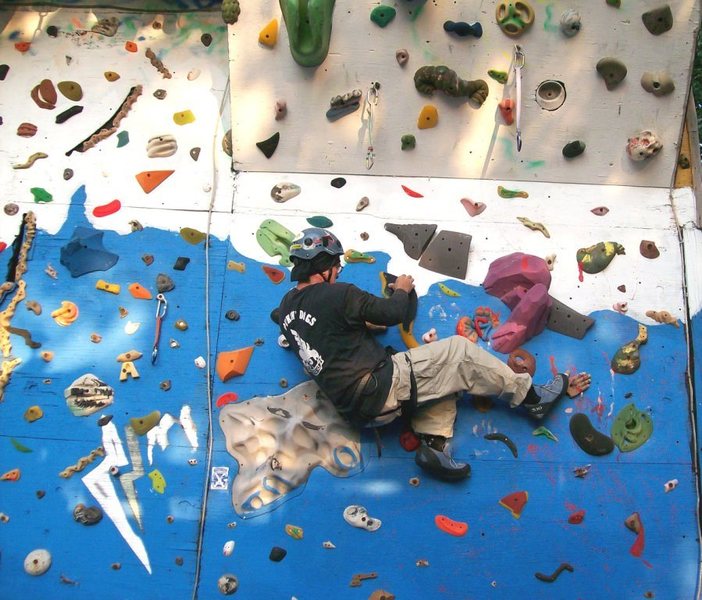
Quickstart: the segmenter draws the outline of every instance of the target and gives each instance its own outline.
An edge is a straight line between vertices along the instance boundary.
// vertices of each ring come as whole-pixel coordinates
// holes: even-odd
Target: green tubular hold
[[[291,53],[294,60],[303,67],[316,67],[324,61],[328,52],[332,26],[332,16],[335,0],[279,0],[281,9],[288,33]]]

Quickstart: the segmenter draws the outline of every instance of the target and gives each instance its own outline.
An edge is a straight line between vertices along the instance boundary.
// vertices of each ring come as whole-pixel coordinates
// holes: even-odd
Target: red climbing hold
[[[279,269],[266,265],[262,265],[263,271],[274,284],[278,284],[282,282],[285,278],[285,272]]]
[[[103,217],[108,216],[115,213],[120,210],[121,206],[121,202],[116,199],[104,205],[98,206],[93,209],[93,215],[96,217]]]
[[[29,42],[18,42],[14,44],[15,49],[21,53],[25,53],[30,49],[31,43]]]
[[[400,436],[399,440],[401,445],[405,451],[410,452],[417,450],[420,445],[420,440],[414,432],[410,430],[405,430]]]
[[[4,242],[0,242],[0,252],[4,251],[7,247],[7,244]]]
[[[584,521],[585,511],[583,510],[578,510],[569,515],[568,519],[568,523],[573,524],[580,524]]]
[[[508,495],[502,498],[499,502],[499,504],[510,510],[514,518],[520,518],[522,511],[528,500],[528,492],[524,491],[520,491]]]
[[[405,186],[406,185],[401,185],[402,189],[406,192],[405,193],[411,197],[416,198],[422,198],[423,196],[424,195],[411,189]]]
[[[465,535],[468,530],[468,526],[466,522],[455,521],[444,515],[435,515],[435,525],[441,530],[451,535],[459,537]]]
[[[217,398],[216,403],[216,408],[221,408],[227,404],[234,403],[238,401],[238,395],[234,392],[225,392]]]

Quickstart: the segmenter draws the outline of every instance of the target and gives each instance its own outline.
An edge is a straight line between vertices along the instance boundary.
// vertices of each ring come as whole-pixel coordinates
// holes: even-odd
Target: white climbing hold
[[[369,516],[365,507],[358,505],[349,505],[344,511],[343,516],[346,522],[352,526],[364,529],[371,532],[379,529],[382,523],[379,519],[376,519]]]

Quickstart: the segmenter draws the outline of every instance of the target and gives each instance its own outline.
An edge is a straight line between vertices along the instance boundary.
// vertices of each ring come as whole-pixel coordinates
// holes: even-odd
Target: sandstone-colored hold
[[[82,87],[77,82],[71,81],[60,81],[57,85],[59,91],[68,99],[76,102],[82,100],[83,94]]]
[[[286,116],[287,112],[287,105],[286,100],[280,99],[275,102],[274,108],[274,112],[275,120],[282,120]]]
[[[641,17],[645,27],[652,35],[660,35],[671,29],[673,25],[674,19],[670,6],[666,4],[655,9],[643,13]]]
[[[104,76],[107,81],[112,82],[116,81],[120,79],[120,75],[116,72],[112,71],[104,71]]]
[[[675,89],[675,85],[668,72],[663,70],[664,71],[646,72],[644,73],[641,79],[641,84],[644,89],[655,96],[663,96],[672,93]]]
[[[301,193],[301,187],[293,183],[287,182],[282,182],[275,185],[271,190],[271,196],[274,201],[278,203],[283,203],[295,197]]]
[[[369,199],[367,196],[363,196],[359,201],[356,206],[356,211],[359,212],[366,208],[369,204]]]
[[[439,116],[436,106],[432,105],[425,105],[421,110],[417,121],[417,125],[419,129],[424,129],[431,128],[435,127],[438,123]]]
[[[188,72],[187,77],[188,81],[193,81],[197,79],[200,75],[201,74],[201,70],[197,68],[193,69],[192,69]]]
[[[662,148],[662,143],[654,132],[647,130],[638,133],[627,140],[626,152],[632,160],[639,162],[649,159],[656,155]]]
[[[34,405],[27,408],[24,414],[24,418],[29,422],[33,422],[43,417],[44,413],[41,407],[37,405]]]
[[[160,157],[168,157],[173,155],[178,150],[177,142],[174,136],[166,134],[150,138],[147,143],[147,154],[149,158]]]
[[[608,90],[612,90],[623,81],[627,74],[627,69],[623,62],[613,57],[606,57],[601,59],[600,59],[596,65],[596,69],[605,81],[605,84]]]
[[[158,89],[154,91],[153,96],[158,99],[161,100],[165,99],[167,95],[167,91],[163,89]]]

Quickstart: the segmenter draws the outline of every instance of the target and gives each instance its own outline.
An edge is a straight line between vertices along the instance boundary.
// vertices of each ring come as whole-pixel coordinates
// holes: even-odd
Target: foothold
[[[332,220],[322,215],[307,217],[306,220],[308,223],[314,227],[323,228],[329,228],[333,226]]]
[[[396,16],[396,10],[394,7],[386,5],[379,5],[372,10],[370,14],[370,20],[382,28],[386,27]]]
[[[235,541],[231,540],[230,540],[225,543],[223,547],[223,551],[222,551],[224,556],[231,556],[235,547]]]
[[[197,79],[200,75],[201,74],[201,70],[196,68],[191,70],[190,70],[187,75],[187,80],[189,81],[193,81]]]
[[[298,526],[290,524],[286,524],[284,530],[285,528],[285,533],[294,539],[298,540],[302,540],[304,536],[304,532],[302,528]]]
[[[266,275],[274,284],[278,284],[285,280],[286,275],[284,271],[268,265],[261,265],[262,269]]]
[[[636,540],[632,545],[629,552],[634,556],[639,557],[643,551],[645,543],[644,530],[643,524],[640,516],[638,512],[635,512],[625,519],[625,525],[628,529],[637,534]]]
[[[167,275],[163,273],[158,273],[156,280],[156,285],[158,293],[163,293],[171,291],[175,288],[175,284],[173,280]]]
[[[616,8],[620,8],[621,6],[621,0],[606,0],[606,4],[610,6],[612,6]]]
[[[483,33],[482,25],[478,22],[471,24],[462,21],[458,22],[448,20],[444,22],[443,27],[444,31],[455,34],[460,37],[472,36],[476,38],[481,38]]]
[[[546,256],[545,255],[544,260],[549,271],[553,271],[554,267],[555,267],[555,263],[557,256],[556,254],[550,254]]]
[[[494,433],[489,433],[484,435],[484,439],[494,441],[500,441],[508,447],[515,458],[519,457],[518,456],[518,450],[515,444],[509,437],[501,433],[498,432]]]
[[[664,485],[664,491],[667,493],[671,492],[672,490],[676,488],[679,483],[678,479],[674,479],[667,481]]]
[[[536,231],[540,231],[546,238],[550,238],[550,234],[547,229],[542,223],[538,222],[534,222],[529,219],[525,217],[517,217],[517,221],[518,220],[526,227],[532,230]]]
[[[102,336],[97,333],[92,333],[90,336],[90,341],[93,343],[100,343],[102,340]]]
[[[503,198],[528,198],[529,196],[528,192],[519,190],[513,190],[505,188],[502,186],[498,186],[497,191],[498,195]]]
[[[200,147],[193,147],[189,152],[190,157],[195,161],[197,161],[199,157],[201,151]]]
[[[216,401],[216,407],[220,408],[230,403],[236,403],[238,400],[238,395],[234,392],[225,392],[224,394],[220,395]]]
[[[555,581],[561,573],[566,570],[573,573],[574,569],[569,563],[564,563],[560,564],[553,574],[549,575],[544,574],[540,572],[535,573],[535,577],[541,581],[551,583]]]
[[[243,262],[238,262],[233,260],[229,260],[227,263],[227,269],[230,270],[234,270],[240,273],[244,273],[246,270],[246,264]]]
[[[52,194],[43,188],[34,187],[29,189],[34,198],[34,203],[45,203],[52,202],[53,198]]]
[[[269,554],[269,559],[274,562],[279,562],[283,560],[287,553],[285,549],[280,547],[274,546],[271,550]]]
[[[582,26],[580,13],[575,9],[568,9],[562,13],[560,20],[560,31],[567,37],[573,37],[578,34]]]
[[[600,242],[589,247],[578,249],[576,253],[576,259],[581,270],[586,273],[591,274],[595,274],[604,270],[610,263],[616,255],[622,255],[626,254],[625,249],[622,245],[616,242],[611,242]]]
[[[178,148],[177,142],[174,136],[170,135],[162,135],[153,137],[148,140],[146,148],[148,157],[150,158],[161,157],[168,157],[174,155]]]
[[[303,67],[317,67],[325,60],[328,52],[332,28],[332,16],[335,0],[319,0],[301,5],[298,0],[280,0],[280,6],[287,29],[291,54],[294,60]],[[305,10],[300,10],[303,5]]]
[[[592,209],[591,208],[591,212],[597,216],[602,216],[606,215],[609,211],[608,207],[603,206],[599,206]]]
[[[194,113],[190,109],[178,112],[173,114],[173,120],[176,124],[181,126],[192,123],[196,120]]]
[[[10,203],[12,202],[5,204],[4,208],[3,209],[6,215],[11,216],[12,216],[16,215],[19,211],[19,206],[15,203]]]
[[[239,586],[238,580],[236,576],[232,574],[224,574],[218,578],[217,585],[220,592],[224,595],[232,595],[238,590]],[[225,3],[223,1],[222,6],[224,7]]]
[[[91,506],[89,507],[79,502],[74,508],[73,513],[73,519],[77,522],[87,526],[95,525],[102,520],[103,513],[99,506]]]
[[[130,293],[135,299],[151,300],[153,296],[151,292],[145,287],[138,283],[132,283],[127,287]]]
[[[486,72],[490,77],[499,83],[504,84],[508,81],[508,73],[505,71],[491,69]]]
[[[161,100],[165,99],[167,95],[167,91],[163,89],[158,89],[153,92],[153,95],[156,99]]]
[[[284,119],[287,114],[287,104],[285,100],[280,99],[275,102],[274,107],[274,116],[276,121]]]
[[[642,240],[639,247],[640,253],[643,257],[650,259],[654,259],[660,257],[660,252],[656,246],[655,242],[648,240]]]
[[[668,31],[672,28],[674,20],[670,6],[667,4],[660,7],[644,13],[641,16],[644,25],[649,32],[654,35],[660,35]]]
[[[432,95],[437,90],[443,91],[447,95],[453,97],[465,97],[480,107],[485,101],[489,93],[488,83],[481,79],[473,80],[464,80],[459,77],[456,72],[444,65],[438,66],[422,66],[415,72],[414,79],[415,88],[422,94]]]
[[[530,28],[534,20],[534,11],[530,4],[524,1],[520,1],[514,2],[505,0],[501,0],[496,7],[496,17],[498,25],[505,34],[511,37],[518,37]]]
[[[512,125],[514,122],[514,116],[515,102],[510,98],[504,98],[498,105],[499,110],[505,124],[508,125]]]
[[[31,42],[17,42],[14,44],[14,48],[21,53],[25,53],[28,52],[31,46]]]
[[[565,158],[572,158],[576,157],[580,155],[584,152],[586,148],[586,144],[580,140],[577,140],[570,142],[563,147],[562,153]]]
[[[356,212],[359,212],[363,210],[367,207],[369,206],[369,200],[367,196],[365,196],[360,199],[355,208]]]
[[[203,33],[200,38],[201,42],[205,47],[209,47],[211,44],[213,40],[212,35],[209,33]]]
[[[27,408],[24,413],[24,419],[31,423],[43,417],[44,413],[41,407],[37,405],[34,405]]]
[[[405,49],[398,49],[395,54],[396,60],[401,67],[404,67],[407,63],[409,59],[409,52]]]
[[[4,81],[10,69],[9,65],[5,64],[0,64],[0,81]]]
[[[346,179],[342,177],[338,177],[333,179],[330,183],[332,186],[338,189],[342,187],[346,184]]]
[[[653,424],[650,415],[645,412],[641,411],[632,403],[623,407],[617,415],[612,425],[611,434],[613,441],[622,452],[629,452],[638,448],[646,442],[652,434],[653,428]]]
[[[71,81],[60,81],[57,85],[58,90],[62,93],[63,96],[72,101],[77,102],[82,99],[83,95],[82,87],[77,82]]]
[[[190,258],[186,257],[178,257],[173,267],[174,270],[183,271],[184,271],[190,261]]]
[[[187,322],[183,319],[179,319],[174,322],[174,327],[179,330],[182,331],[186,331],[189,327]]]
[[[286,182],[282,182],[275,185],[271,190],[270,194],[273,200],[278,203],[283,203],[295,197],[301,193],[301,187],[293,183]]]
[[[401,150],[405,151],[414,149],[416,145],[416,137],[412,134],[405,134],[401,136]]]
[[[63,176],[64,180],[69,180],[73,177],[74,173],[72,169],[68,168],[66,168],[65,170],[64,168]]]
[[[528,491],[518,491],[502,498],[498,503],[509,510],[514,518],[519,519],[528,500]]]
[[[146,266],[150,266],[154,262],[154,258],[153,255],[149,254],[143,254],[141,258],[143,262],[144,262]]]
[[[52,361],[54,357],[54,353],[51,351],[45,350],[40,353],[41,358],[46,362],[50,362]]]
[[[540,426],[531,432],[533,436],[542,436],[546,438],[555,442],[559,441],[556,435],[544,426]]]
[[[420,198],[425,197],[420,193],[404,185],[400,185],[405,193],[409,196],[413,198]]]
[[[545,80],[539,84],[536,90],[536,103],[543,109],[549,111],[554,111],[560,108],[565,102],[567,95],[564,82],[556,80]]]
[[[268,47],[272,48],[276,45],[277,41],[278,29],[278,21],[274,17],[260,32],[258,38],[259,43]]]
[[[464,536],[468,530],[468,524],[464,522],[451,519],[445,515],[437,514],[434,519],[435,525],[442,531],[451,535],[458,537]]]
[[[655,133],[649,130],[644,130],[633,136],[628,139],[626,149],[627,153],[631,159],[638,162],[649,159],[657,154],[662,149],[662,144]]]
[[[344,252],[344,259],[346,263],[361,263],[372,264],[376,262],[375,256],[351,249],[349,249]]]
[[[50,552],[45,549],[35,549],[27,554],[24,560],[24,569],[27,574],[34,576],[39,576],[48,571],[52,563],[52,558]]]
[[[613,305],[612,309],[621,314],[625,314],[628,310],[628,302],[617,302]]]
[[[667,71],[658,71],[652,72],[648,71],[643,74],[641,78],[641,85],[646,91],[658,97],[667,95],[671,93],[675,90],[675,84]]]
[[[344,520],[350,525],[371,532],[377,531],[382,526],[382,521],[378,519],[370,517],[365,507],[358,505],[351,505],[346,507],[343,513]]]
[[[135,177],[143,191],[148,194],[161,184],[166,179],[174,173],[174,170],[160,170],[156,171],[146,171],[138,173]]]
[[[616,88],[625,78],[627,74],[627,69],[624,63],[613,57],[606,57],[599,60],[596,65],[596,70],[604,79],[606,87],[609,90]]]
[[[117,199],[116,199],[104,205],[95,207],[91,213],[96,217],[105,217],[113,214],[117,212],[121,209],[121,202]]]
[[[677,328],[679,328],[679,324],[677,319],[668,311],[663,310],[659,311],[650,310],[645,313],[647,317],[651,318],[659,323],[669,324],[673,325]]]
[[[438,109],[433,105],[425,105],[421,110],[417,120],[417,125],[419,129],[426,129],[435,127],[438,123]]]
[[[422,336],[422,343],[428,344],[434,342],[438,340],[438,335],[435,328],[432,328],[426,332]]]
[[[450,297],[460,297],[460,293],[450,288],[446,285],[443,283],[439,282],[437,285],[442,293]]]
[[[120,79],[120,75],[116,72],[112,71],[105,71],[104,74],[105,79],[110,82],[114,82]]]
[[[28,159],[25,163],[15,164],[11,165],[13,169],[26,169],[31,167],[38,159],[48,158],[48,155],[42,152],[37,152],[30,155]]]
[[[179,233],[182,239],[189,243],[189,244],[196,245],[202,242],[207,238],[207,234],[193,228],[185,227],[180,229]]]
[[[226,352],[221,352],[217,355],[216,366],[216,371],[222,382],[225,382],[233,377],[242,375],[245,373],[254,350],[254,346]]]
[[[256,143],[256,145],[266,157],[266,158],[270,159],[273,155],[278,145],[280,138],[280,133],[276,132],[270,137],[265,140]]]
[[[160,382],[159,387],[162,391],[168,391],[172,388],[172,383],[170,379]]]
[[[579,510],[574,512],[569,515],[568,520],[568,524],[580,524],[583,522],[585,515],[585,510]]]
[[[129,132],[125,130],[118,132],[117,137],[118,141],[117,146],[117,148],[123,147],[129,143]]]
[[[594,456],[601,456],[606,455],[612,452],[614,448],[614,443],[611,438],[595,429],[587,415],[581,413],[577,413],[570,418],[570,431],[573,438],[581,449],[587,453]],[[576,472],[576,476],[585,476],[579,475]]]

